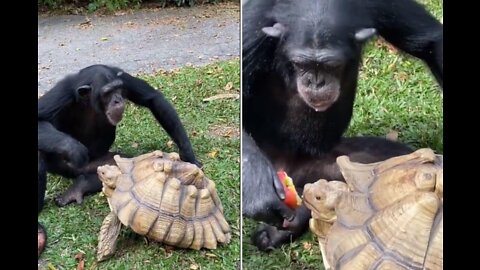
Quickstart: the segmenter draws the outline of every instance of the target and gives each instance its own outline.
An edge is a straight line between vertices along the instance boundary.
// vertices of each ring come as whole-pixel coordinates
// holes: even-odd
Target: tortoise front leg
[[[113,255],[115,251],[117,239],[119,235],[120,231],[122,225],[116,214],[111,211],[106,217],[103,222],[100,231],[98,239],[97,258],[98,263],[107,259]]]

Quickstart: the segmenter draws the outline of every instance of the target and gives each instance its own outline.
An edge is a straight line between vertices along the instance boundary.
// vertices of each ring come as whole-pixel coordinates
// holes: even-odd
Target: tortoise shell
[[[304,201],[306,206],[312,210],[311,229],[319,238],[325,266],[329,269],[443,269],[443,157],[435,155],[431,149],[419,149],[413,153],[389,159],[383,162],[368,164],[352,163],[347,156],[338,157],[337,162],[346,182],[320,180],[313,184],[306,185],[304,189]]]
[[[193,164],[181,161],[177,153],[164,153],[160,151],[156,151],[133,158],[123,158],[114,156],[117,166],[104,165],[98,168],[98,174],[103,183],[103,191],[106,195],[112,212],[116,215],[122,224],[129,227],[137,233],[155,241],[161,242],[173,246],[198,250],[202,248],[215,249],[218,243],[228,243],[231,237],[230,228],[223,215],[223,207],[216,191],[214,182],[206,177],[200,168]]]

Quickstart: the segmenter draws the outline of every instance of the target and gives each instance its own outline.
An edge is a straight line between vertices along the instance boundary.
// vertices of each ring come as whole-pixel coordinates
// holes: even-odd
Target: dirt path
[[[168,70],[181,67],[189,64],[197,66],[220,60],[231,59],[240,55],[240,46],[239,5],[229,5],[194,7],[192,8],[144,10],[118,14],[114,16],[92,16],[76,15],[54,16],[38,16],[38,90],[40,94],[50,89],[58,80],[87,66],[100,63],[117,66],[132,74],[151,73],[161,69]]]

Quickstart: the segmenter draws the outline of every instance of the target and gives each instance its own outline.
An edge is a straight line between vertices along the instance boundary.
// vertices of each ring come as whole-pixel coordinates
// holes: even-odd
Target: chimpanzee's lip
[[[309,100],[308,105],[317,112],[323,112],[332,106],[331,105],[336,101],[328,100],[322,100],[318,101],[310,101]]]

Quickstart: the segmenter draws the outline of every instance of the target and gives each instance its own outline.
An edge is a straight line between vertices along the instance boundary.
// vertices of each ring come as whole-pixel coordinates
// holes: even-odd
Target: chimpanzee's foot
[[[266,251],[270,251],[281,246],[282,244],[287,243],[292,240],[293,234],[291,231],[285,230],[280,230],[273,226],[264,224],[260,224],[257,228],[252,238],[253,243],[259,250]]]
[[[40,223],[38,223],[38,259],[44,250],[46,245],[47,239],[46,231]]]
[[[61,195],[55,198],[55,202],[60,208],[68,204],[75,202],[78,204],[81,204],[85,195],[92,194],[96,193],[101,191],[102,186],[101,182],[98,178],[96,174],[82,175],[78,176],[74,181],[74,183]]]

